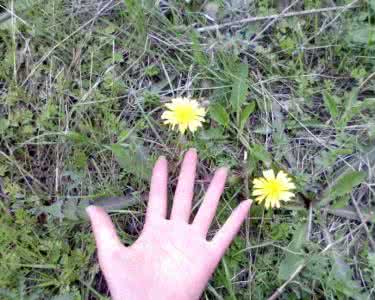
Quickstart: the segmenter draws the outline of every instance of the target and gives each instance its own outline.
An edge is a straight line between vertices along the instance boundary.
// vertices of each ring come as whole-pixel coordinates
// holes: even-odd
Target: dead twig
[[[83,29],[89,25],[96,21],[96,19],[100,16],[101,12],[105,11],[110,5],[112,2],[110,1],[102,7],[98,14],[86,22],[77,29],[60,41],[48,51],[45,54],[36,64],[35,66],[30,72],[26,78],[23,82],[21,86],[25,86],[26,84],[29,80],[34,74],[37,70],[52,53],[63,44]]]
[[[305,266],[306,264],[304,263],[300,265],[297,268],[289,278],[289,279],[284,282],[285,283],[281,285],[268,299],[269,300],[274,300],[278,298],[283,292],[288,284],[298,275]]]
[[[354,5],[360,0],[355,0],[350,3],[342,7],[342,8],[336,16],[329,22],[320,28],[318,32],[309,38],[304,44],[306,44],[308,43],[315,38],[320,34],[327,28],[331,25],[339,18],[342,13],[349,9],[351,9],[356,7],[358,7]]]
[[[358,89],[359,91],[362,90],[363,87],[375,76],[375,72],[374,72],[368,76],[361,84]]]
[[[310,200],[309,207],[308,224],[306,238],[306,240],[310,240],[312,229],[313,212],[312,202]]]
[[[361,221],[356,211],[356,210],[351,207],[339,208],[335,208],[330,207],[322,209],[321,208],[321,212],[326,212],[332,215],[339,217],[346,218],[350,220]],[[373,210],[369,210],[365,211],[361,211],[362,214],[365,222],[374,222],[375,218],[375,211]]]
[[[265,32],[272,26],[281,18],[284,17],[287,12],[288,11],[295,5],[299,2],[299,0],[295,0],[295,1],[284,9],[278,17],[271,20],[259,33],[255,34],[255,35],[250,41],[250,42],[254,42],[255,41]]]
[[[296,269],[286,281],[267,299],[270,300],[274,300],[276,299],[282,294],[289,283],[294,280],[294,279],[302,270],[307,264],[308,260],[305,259]],[[309,241],[311,237],[312,225],[313,213],[312,204],[310,201],[309,209],[309,213],[308,220],[306,237],[306,241]]]
[[[366,223],[366,219],[365,219],[357,202],[352,192],[351,197],[351,199],[353,203],[356,210],[358,216],[361,222],[362,223],[368,237],[368,240],[371,247],[374,252],[375,250],[375,242],[369,229]]]
[[[264,21],[272,19],[279,19],[281,16],[281,14],[275,14],[273,15],[257,17],[251,17],[238,20],[221,24],[217,24],[198,28],[197,31],[200,32],[205,32],[219,30],[228,27],[236,25],[244,25],[257,22]],[[334,11],[341,11],[342,12],[346,10],[351,9],[357,8],[360,6],[355,6],[353,4],[345,6],[330,7],[318,9],[314,9],[302,11],[286,13],[281,18],[295,17],[322,13]]]

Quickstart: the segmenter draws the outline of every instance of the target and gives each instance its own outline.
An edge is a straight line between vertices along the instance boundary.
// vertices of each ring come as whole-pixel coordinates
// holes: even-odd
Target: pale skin
[[[218,203],[223,191],[228,171],[224,168],[217,169],[199,209],[192,222],[189,223],[191,211],[198,153],[192,148],[186,154],[183,161],[170,215],[167,219],[167,183],[168,179],[167,162],[164,157],[160,157],[154,167],[151,182],[150,193],[144,228],[138,240],[128,248],[124,246],[117,235],[113,224],[109,216],[99,207],[91,206],[87,209],[91,222],[98,250],[99,263],[108,284],[112,299],[117,300],[146,300],[151,299],[176,300],[196,300],[200,297],[216,267],[246,218],[252,202],[248,200],[241,202],[212,240],[207,241],[207,233],[215,215]]]

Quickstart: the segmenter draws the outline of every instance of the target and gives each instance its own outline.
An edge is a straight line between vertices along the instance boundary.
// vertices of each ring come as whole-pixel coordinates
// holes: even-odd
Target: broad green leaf
[[[0,119],[0,135],[1,135],[5,134],[7,129],[8,129],[9,125],[9,121],[7,119],[3,118],[4,119]]]
[[[225,127],[227,127],[229,124],[229,116],[227,112],[223,106],[219,104],[214,104],[216,105],[211,106],[209,110],[211,118],[215,120],[216,122]]]
[[[78,199],[76,198],[72,198],[74,199],[66,199],[64,202],[64,206],[62,210],[64,217],[65,218],[71,220],[78,220]]]
[[[208,128],[210,129],[200,131],[199,135],[199,139],[203,141],[207,141],[220,140],[224,140],[228,138],[228,136],[224,134],[224,131],[222,127],[214,127],[212,128]]]
[[[360,106],[360,110],[370,110],[375,111],[375,98],[367,98],[360,102],[356,104]]]
[[[375,273],[375,252],[368,252],[368,261],[370,266],[373,270]]]
[[[18,1],[14,1],[14,8],[15,14],[19,16],[22,13],[26,11],[31,9],[35,4],[31,1],[25,0],[16,0]],[[12,16],[11,12],[6,11],[2,11],[1,13],[0,11],[0,28],[5,30],[8,26],[10,28],[12,25]],[[14,20],[16,22],[20,21],[16,17]],[[10,11],[11,7],[9,4],[8,8]],[[4,4],[2,3],[0,2],[0,4]],[[8,2],[10,1],[5,1]]]
[[[225,276],[225,280],[224,282],[227,289],[229,293],[230,294],[228,299],[232,300],[236,300],[237,299],[235,295],[235,293],[233,289],[232,280],[234,274],[231,271],[227,263],[227,261],[224,257],[222,260],[222,265],[224,269]]]
[[[66,134],[66,138],[71,141],[77,144],[86,144],[90,143],[90,139],[85,135],[81,133],[73,131],[71,131]]]
[[[358,93],[358,89],[354,88],[350,93],[346,93],[344,96],[344,100],[345,100],[344,104],[343,104],[345,108],[343,113],[338,122],[339,127],[342,128],[346,126],[348,122],[360,112],[361,106],[357,104]]]
[[[64,218],[64,215],[62,211],[63,202],[60,200],[59,200],[54,203],[48,206],[42,206],[39,211],[45,213],[49,216],[53,218],[60,219],[60,220]]]
[[[325,92],[323,99],[324,97],[324,101],[325,105],[333,120],[336,120],[338,115],[338,110],[336,102],[334,96],[330,95],[326,93]]]
[[[290,253],[288,253],[285,258],[284,258],[280,264],[278,275],[279,280],[287,280],[296,270],[304,261],[304,260],[303,256],[298,255]]]
[[[52,300],[73,300],[77,299],[76,295],[72,293],[66,293],[56,296],[54,296],[54,297],[50,299]]]
[[[114,210],[122,209],[128,207],[138,204],[142,201],[141,197],[137,197],[136,195],[129,195],[125,196],[115,196],[97,197],[90,202],[96,206],[97,206],[101,207],[107,211]]]
[[[346,165],[339,169],[334,173],[332,177],[332,181],[331,185],[327,187],[323,193],[322,192],[323,196],[321,200],[316,202],[315,207],[323,207],[328,204],[333,200],[343,194],[350,192],[357,185],[364,181],[366,176],[364,172],[353,171],[352,168],[359,168],[363,160],[358,156],[353,156],[353,158],[348,161],[352,167],[350,168]],[[373,165],[375,162],[375,149],[374,145],[370,145],[363,148],[361,151],[364,154],[360,157],[367,157],[369,161],[368,162],[369,165]],[[337,193],[338,190],[338,194],[333,194],[331,193],[332,189],[335,193]]]
[[[10,24],[11,16],[11,14],[6,12],[5,13],[1,13],[0,16],[0,27],[1,25],[3,29],[4,28],[3,25],[3,24],[7,23]]]
[[[336,198],[344,195],[352,191],[353,188],[358,185],[362,183],[365,179],[367,175],[365,172],[357,171],[351,171],[346,173],[339,178],[337,180],[334,185],[330,188],[328,192],[331,198]]]
[[[254,111],[256,106],[256,102],[254,101],[253,101],[245,107],[241,113],[240,120],[240,129],[242,130],[244,127],[249,117]]]
[[[237,71],[234,75],[232,90],[230,101],[233,109],[236,112],[237,116],[237,124],[239,127],[240,116],[240,112],[242,104],[245,102],[248,94],[248,70],[249,66],[247,64],[241,63],[240,63]]]
[[[336,198],[336,199],[332,205],[332,208],[337,209],[338,207],[338,209],[347,207],[347,204],[348,206],[350,200],[350,196],[346,194],[346,195],[341,196]]]
[[[251,154],[256,160],[264,162],[268,167],[271,164],[272,160],[272,158],[269,152],[266,151],[263,145],[257,144],[255,144],[251,146]]]
[[[199,38],[198,34],[194,31],[192,31],[191,34],[192,46],[194,61],[196,63],[199,65],[203,66],[207,65],[207,58],[199,42]]]
[[[361,22],[356,25],[350,30],[345,38],[347,42],[361,46],[368,46],[373,49],[373,44],[375,40],[375,30],[373,24],[371,24],[367,22]]]
[[[348,297],[355,299],[362,300],[369,299],[367,295],[361,291],[362,289],[358,281],[353,280],[353,273],[351,269],[348,265],[338,254],[334,253],[332,259],[332,268],[328,279],[328,283],[332,286],[339,292],[343,294]]]
[[[290,251],[291,250],[297,252],[302,249],[302,247],[306,240],[307,224],[308,223],[301,223],[294,233],[292,241],[288,247]]]
[[[116,158],[121,167],[123,168],[126,173],[136,176],[139,180],[149,180],[151,173],[152,166],[150,161],[145,155],[140,147],[136,145],[132,145],[127,148],[119,144],[114,144],[110,147]]]
[[[296,254],[301,251],[306,239],[307,223],[303,223],[298,227],[293,236],[293,239],[288,248],[290,251],[297,252],[295,253],[287,252],[286,256],[281,262],[278,274],[278,278],[281,280],[286,280],[290,278],[290,277],[296,270],[301,264],[303,264],[305,259],[303,255]]]

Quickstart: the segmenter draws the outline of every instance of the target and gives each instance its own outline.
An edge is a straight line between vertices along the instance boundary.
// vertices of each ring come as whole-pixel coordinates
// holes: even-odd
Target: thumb
[[[99,253],[105,253],[108,251],[112,251],[117,248],[123,245],[122,244],[117,234],[114,226],[109,216],[102,208],[90,205],[86,209],[86,211],[89,216],[93,231]]]

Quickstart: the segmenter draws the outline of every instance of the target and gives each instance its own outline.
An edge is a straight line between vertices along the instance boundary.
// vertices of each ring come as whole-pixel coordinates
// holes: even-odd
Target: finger
[[[174,198],[172,210],[171,215],[171,219],[181,219],[187,222],[189,218],[191,212],[191,208],[193,196],[196,169],[197,161],[197,154],[195,149],[190,149],[185,155],[182,165]]]
[[[110,250],[113,250],[117,248],[123,246],[117,234],[114,226],[108,214],[101,208],[94,206],[88,206],[85,211],[88,213],[91,223],[99,254],[100,253],[105,253]]]
[[[194,220],[193,224],[202,234],[202,235],[206,236],[211,223],[215,215],[216,211],[221,195],[223,192],[228,171],[227,168],[221,168],[215,172],[214,178],[213,178],[211,183],[205,195],[204,199]]]
[[[223,226],[216,235],[212,241],[215,249],[217,250],[218,258],[219,260],[223,256],[226,250],[238,232],[242,224],[246,218],[251,205],[251,200],[246,200],[239,204],[230,216]]]
[[[150,219],[161,218],[166,218],[167,206],[167,189],[168,171],[167,160],[163,156],[159,158],[154,167],[152,176],[151,183],[149,199],[146,216],[146,224]]]

